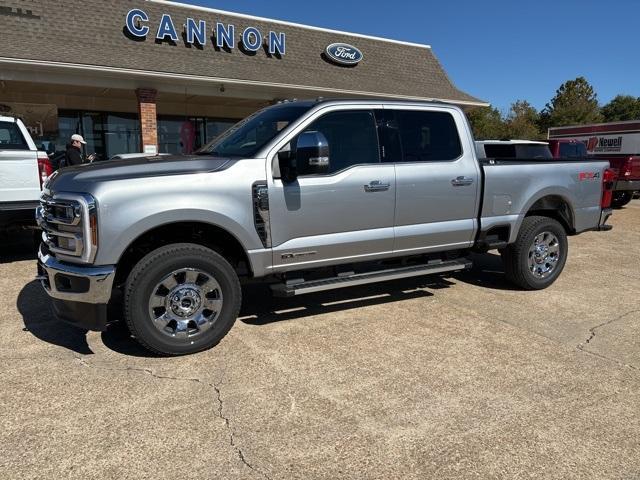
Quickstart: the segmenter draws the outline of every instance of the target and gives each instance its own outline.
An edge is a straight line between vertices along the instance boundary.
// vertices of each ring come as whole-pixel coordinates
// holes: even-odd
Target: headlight
[[[38,223],[43,230],[43,239],[50,251],[64,260],[87,263],[93,262],[98,249],[98,235],[97,204],[95,198],[87,194],[73,194],[61,193],[51,196],[44,194],[41,198],[41,206],[37,211],[37,217]]]

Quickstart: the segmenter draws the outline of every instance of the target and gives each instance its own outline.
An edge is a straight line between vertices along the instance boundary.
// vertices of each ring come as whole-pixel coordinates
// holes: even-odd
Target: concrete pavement
[[[102,334],[82,332],[53,320],[46,296],[34,280],[35,264],[27,248],[5,249],[0,266],[0,363],[0,478],[167,478],[275,479],[366,478],[547,478],[640,479],[640,202],[635,200],[628,208],[616,212],[611,233],[589,233],[570,239],[571,253],[564,273],[554,287],[542,292],[515,291],[504,281],[498,257],[478,256],[475,270],[444,279],[428,277],[289,299],[272,299],[263,287],[246,288],[242,317],[216,349],[193,356],[171,359],[149,356],[120,328]]]

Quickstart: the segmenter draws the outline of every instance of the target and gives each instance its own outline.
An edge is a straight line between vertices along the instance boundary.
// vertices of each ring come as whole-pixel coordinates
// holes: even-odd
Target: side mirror
[[[330,166],[330,150],[328,141],[323,133],[316,131],[308,131],[299,135],[297,140],[295,156],[298,174],[319,174],[328,173]]]
[[[278,153],[279,178],[288,183],[295,181],[299,175],[318,174],[328,173],[330,165],[330,158],[329,145],[327,139],[321,132],[316,131],[302,132],[297,138],[295,145],[288,144],[281,149]]]

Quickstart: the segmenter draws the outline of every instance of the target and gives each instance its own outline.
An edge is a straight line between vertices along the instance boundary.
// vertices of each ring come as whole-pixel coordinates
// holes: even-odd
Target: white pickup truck
[[[27,129],[21,120],[11,117],[0,116],[0,232],[6,232],[12,229],[31,225],[35,225],[34,211],[39,204],[39,199],[43,182],[53,171],[51,163],[46,153],[38,150]]]

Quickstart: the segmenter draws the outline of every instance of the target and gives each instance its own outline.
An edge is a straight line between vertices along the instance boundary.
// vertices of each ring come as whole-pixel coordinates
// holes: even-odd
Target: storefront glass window
[[[190,154],[197,150],[212,139],[218,136],[235,123],[235,120],[221,120],[209,118],[190,117],[158,116],[158,133],[159,153],[184,154]]]
[[[83,136],[87,144],[84,148],[84,154],[89,155],[94,153],[98,155],[98,160],[104,160],[121,153],[135,153],[141,151],[140,126],[137,114],[118,113],[71,111],[63,110],[58,113],[58,136],[55,142],[55,152],[54,157],[59,157],[63,155],[72,134],[78,133]]]
[[[94,112],[70,110],[59,110],[58,115],[58,135],[42,145],[52,156],[55,165],[63,157],[72,134],[81,134],[87,143],[84,149],[84,155],[97,154],[99,160],[106,160],[117,154],[142,152],[140,124],[137,114],[106,112]],[[234,124],[235,120],[218,119],[198,117],[158,116],[158,131],[159,151],[163,153],[182,154],[192,153]]]

